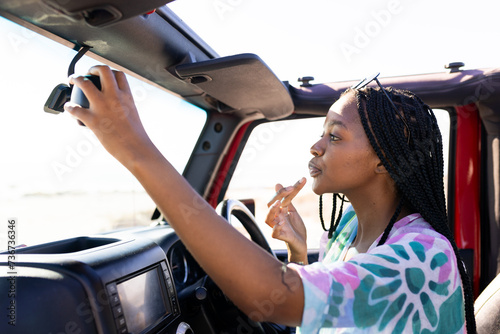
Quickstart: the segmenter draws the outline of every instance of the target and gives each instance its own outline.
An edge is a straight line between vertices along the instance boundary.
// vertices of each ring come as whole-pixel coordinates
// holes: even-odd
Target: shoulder
[[[397,244],[409,244],[411,245],[420,244],[427,250],[432,248],[445,250],[446,249],[453,251],[452,245],[446,237],[434,230],[430,224],[422,218],[420,214],[412,214],[407,216],[395,223],[385,243],[386,245]],[[369,249],[371,250],[375,249],[380,239],[380,236]]]

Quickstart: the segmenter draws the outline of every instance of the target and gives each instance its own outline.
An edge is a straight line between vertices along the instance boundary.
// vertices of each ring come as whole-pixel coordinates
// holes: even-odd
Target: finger
[[[271,236],[274,238],[288,243],[293,240],[293,233],[291,230],[289,225],[284,222],[286,221],[280,221],[280,223],[275,225],[273,229],[272,234]]]
[[[293,185],[292,189],[289,194],[286,195],[282,202],[282,206],[284,207],[290,205],[290,204],[293,199],[302,189],[306,183],[306,179],[303,177]]]
[[[83,76],[71,76],[69,79],[69,83],[74,85],[81,89],[89,101],[95,101],[99,96],[101,94],[99,90],[93,83],[91,80]]]
[[[82,107],[78,105],[73,103],[68,102],[64,105],[64,109],[79,121],[85,124],[89,122],[92,116],[88,109]]]
[[[273,228],[271,236],[275,239],[281,240],[283,241],[281,237],[282,237],[283,232],[282,231],[282,226],[277,224],[276,224]]]
[[[273,227],[276,225],[276,221],[275,220],[281,209],[280,206],[280,201],[276,201],[270,208],[265,220],[265,223],[271,227]]]
[[[114,74],[116,79],[117,84],[119,89],[131,95],[131,90],[127,79],[125,73],[124,73],[120,71],[113,71]]]
[[[281,201],[284,196],[283,197],[283,192],[286,191],[286,187],[285,189],[281,184],[277,183],[275,187],[276,192],[271,199],[267,204],[268,207],[275,203],[276,200],[280,200]]]
[[[118,90],[118,86],[117,81],[113,72],[108,66],[101,65],[97,65],[92,67],[89,69],[89,74],[96,75],[100,77],[101,85],[101,89],[102,91],[113,90]]]
[[[280,221],[280,222],[276,224],[273,228],[272,234],[271,236],[276,239],[284,241],[286,241],[287,237],[286,239],[287,232],[286,234],[285,224],[284,221]]]
[[[288,211],[289,213],[293,212],[297,212],[297,211],[292,203],[291,202],[287,205]]]
[[[306,179],[305,178],[301,178],[297,183],[292,186],[284,187],[281,184],[277,184],[275,188],[276,188],[277,192],[273,197],[268,203],[268,207],[272,204],[277,200],[283,201],[282,202],[282,206],[287,206],[295,196],[303,187],[305,184]],[[283,203],[288,196],[289,196],[292,195],[292,196],[284,205]]]

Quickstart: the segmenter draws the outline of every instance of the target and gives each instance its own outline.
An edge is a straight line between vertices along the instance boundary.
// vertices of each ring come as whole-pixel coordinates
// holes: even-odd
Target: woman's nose
[[[324,148],[322,144],[323,138],[322,138],[316,142],[311,148],[310,151],[313,156],[322,156],[324,153]]]

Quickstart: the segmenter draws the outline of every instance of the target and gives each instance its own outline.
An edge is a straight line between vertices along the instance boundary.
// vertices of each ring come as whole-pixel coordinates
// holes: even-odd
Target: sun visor
[[[201,89],[211,97],[227,105],[230,109],[250,113],[260,112],[266,118],[270,120],[276,120],[290,115],[294,109],[293,102],[287,88],[258,56],[253,54],[240,54],[232,56],[223,57],[201,62],[182,64],[175,67],[176,74],[181,78],[188,81]]]
[[[174,0],[148,0],[132,1],[110,0],[106,1],[98,0],[80,0],[76,1],[58,0],[43,0],[44,3],[59,12],[75,20],[85,20],[89,25],[99,27],[105,26],[129,18],[147,13]]]

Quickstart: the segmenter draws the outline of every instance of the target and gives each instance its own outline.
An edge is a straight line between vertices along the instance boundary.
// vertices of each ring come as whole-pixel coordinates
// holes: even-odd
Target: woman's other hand
[[[268,204],[269,211],[265,221],[273,230],[272,237],[285,242],[287,246],[289,254],[289,261],[292,262],[307,264],[307,233],[303,221],[292,203],[292,199],[296,196],[306,183],[306,179],[302,178],[295,185],[284,188],[280,183],[275,186],[276,191],[275,195]]]

